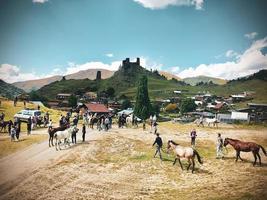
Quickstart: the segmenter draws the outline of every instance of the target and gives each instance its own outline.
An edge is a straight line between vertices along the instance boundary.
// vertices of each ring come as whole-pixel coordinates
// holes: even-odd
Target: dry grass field
[[[245,161],[234,162],[235,153],[231,146],[227,147],[228,151],[223,160],[215,158],[215,142],[218,131],[222,133],[224,137],[230,137],[259,143],[267,148],[267,128],[254,130],[242,128],[238,129],[231,126],[225,126],[219,129],[211,128],[197,129],[198,136],[197,141],[197,148],[204,162],[204,165],[196,164],[196,171],[193,175],[190,171],[181,170],[179,164],[172,165],[175,156],[163,153],[163,163],[157,158],[152,158],[155,150],[152,146],[155,136],[147,131],[139,129],[122,129],[114,128],[108,132],[99,132],[95,130],[88,130],[86,143],[79,143],[59,152],[49,148],[49,154],[61,155],[47,163],[32,169],[25,172],[19,176],[25,178],[6,182],[0,193],[0,199],[107,199],[221,199],[267,199],[267,158],[261,151],[263,166],[252,166],[253,157],[251,153],[240,153]],[[182,145],[189,146],[188,131],[196,125],[178,125],[167,122],[159,124],[159,129],[166,148],[167,140],[172,139]],[[182,161],[185,166],[188,162]],[[78,139],[82,137],[79,132]],[[45,151],[42,156],[46,156]]]

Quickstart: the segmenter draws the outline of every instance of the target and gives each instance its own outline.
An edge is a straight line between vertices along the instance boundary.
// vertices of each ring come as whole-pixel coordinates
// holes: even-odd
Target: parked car
[[[39,116],[41,115],[41,111],[39,110],[22,110],[20,111],[14,115],[14,118],[17,118],[21,120],[19,121],[26,121],[31,117],[35,116]]]

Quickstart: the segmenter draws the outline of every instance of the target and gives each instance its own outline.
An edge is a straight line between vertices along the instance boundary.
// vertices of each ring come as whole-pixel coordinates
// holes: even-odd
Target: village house
[[[56,99],[59,100],[66,100],[73,94],[65,93],[59,93],[58,95],[57,93]]]

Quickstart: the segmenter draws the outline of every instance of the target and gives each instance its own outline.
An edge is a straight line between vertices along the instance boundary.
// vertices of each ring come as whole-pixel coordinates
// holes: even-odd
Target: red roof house
[[[93,103],[89,103],[85,104],[85,105],[89,113],[108,113],[110,112],[107,107],[103,104]]]

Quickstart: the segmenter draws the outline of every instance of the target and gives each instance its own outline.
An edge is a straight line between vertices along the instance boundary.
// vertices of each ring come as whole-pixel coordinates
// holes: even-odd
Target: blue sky
[[[58,74],[67,74],[90,68],[103,68],[116,70],[121,60],[127,57],[134,58],[140,56],[144,67],[168,71],[183,77],[202,75],[207,75],[229,79],[249,74],[267,67],[266,49],[267,45],[267,33],[266,18],[267,1],[263,0],[133,0],[0,0],[0,78],[10,82],[40,78]]]

